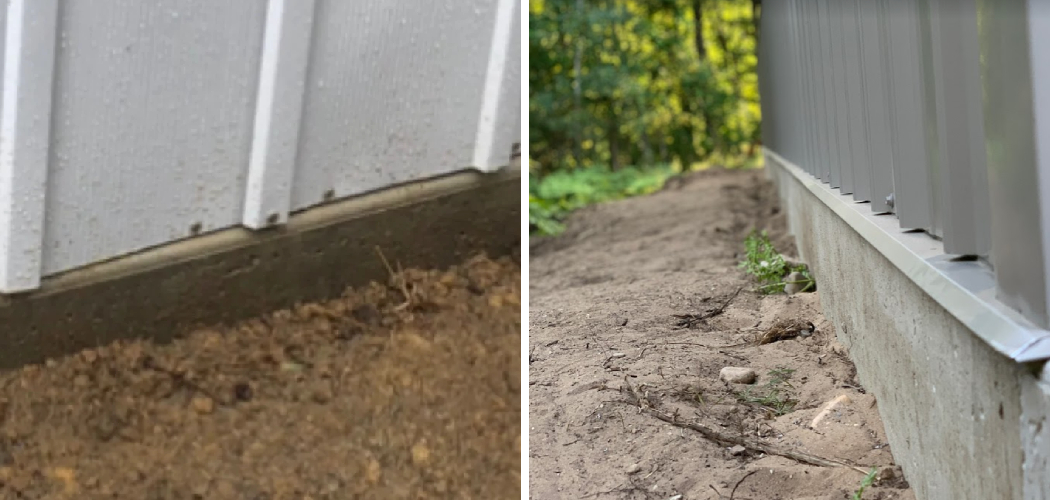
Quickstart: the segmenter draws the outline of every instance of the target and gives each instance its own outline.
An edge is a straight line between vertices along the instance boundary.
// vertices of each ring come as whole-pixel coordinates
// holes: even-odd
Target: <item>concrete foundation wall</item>
[[[1050,405],[1050,391],[1030,366],[1022,365],[998,353],[954,317],[807,188],[785,167],[767,160],[767,171],[776,183],[802,258],[810,265],[819,284],[822,311],[835,326],[838,339],[848,347],[862,385],[877,398],[892,452],[920,499],[1050,499],[1049,445],[1043,428]]]

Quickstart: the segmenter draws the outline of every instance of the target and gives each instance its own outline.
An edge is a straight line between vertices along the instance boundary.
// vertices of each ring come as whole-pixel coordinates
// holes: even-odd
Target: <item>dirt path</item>
[[[0,499],[201,499],[516,498],[520,495],[520,263],[479,258],[449,271],[405,271],[405,288],[414,300],[406,306],[401,286],[376,285],[325,303],[306,304],[229,327],[201,331],[165,347],[136,342],[108,346],[14,372],[0,373]]]
[[[695,432],[641,413],[629,387],[644,393],[645,401],[678,421],[698,423],[724,435],[880,470],[881,481],[864,492],[864,499],[915,498],[893,463],[874,399],[855,382],[855,371],[820,311],[818,294],[762,296],[751,291],[750,283],[736,267],[744,238],[753,227],[766,228],[782,253],[794,253],[771,188],[759,171],[707,171],[676,182],[661,193],[590,208],[574,215],[564,236],[532,244],[530,267],[530,485],[532,498],[683,499],[849,499],[865,475],[849,467],[820,467],[750,449],[732,449],[730,443],[716,443]],[[755,347],[740,345],[779,319],[810,320],[817,328],[812,336]],[[676,328],[674,314],[704,313],[727,301],[739,287],[746,287],[721,313],[692,328]],[[727,366],[754,368],[759,380],[751,386],[720,382],[720,369]],[[842,395],[849,397],[812,428],[808,426],[826,403]]]

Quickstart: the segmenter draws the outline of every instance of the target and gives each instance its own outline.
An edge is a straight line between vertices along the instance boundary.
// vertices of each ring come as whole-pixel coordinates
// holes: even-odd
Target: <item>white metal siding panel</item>
[[[45,195],[49,152],[49,139],[56,32],[58,0],[11,0],[6,7],[8,23],[5,35],[2,72],[4,83],[0,113],[0,292],[18,292],[36,288],[40,283],[44,226]]]
[[[474,156],[479,114],[496,14],[496,0],[476,0],[461,2],[423,2],[402,0],[343,1],[319,0],[318,4],[297,165],[293,185],[292,210],[319,204],[328,196],[343,197],[399,183],[470,167]]]
[[[116,0],[108,2],[63,2],[59,18],[60,39],[56,67],[52,157],[48,181],[44,272],[53,273],[211,230],[234,225],[241,221],[266,4],[262,2],[224,2],[177,0]]]
[[[520,141],[521,111],[520,101],[521,89],[521,0],[498,0],[498,9],[488,69],[489,74],[484,96],[476,141],[475,157],[472,166],[489,171],[508,165],[513,143]]]
[[[244,207],[243,224],[250,228],[259,228],[286,222],[290,210],[292,186],[298,143],[315,5],[315,0],[269,0],[259,76],[252,145]]]

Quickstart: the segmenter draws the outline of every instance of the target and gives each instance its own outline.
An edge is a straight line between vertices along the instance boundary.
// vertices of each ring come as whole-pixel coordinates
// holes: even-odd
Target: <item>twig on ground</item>
[[[737,297],[744,287],[740,287],[722,303],[719,307],[710,310],[702,314],[672,315],[679,320],[675,326],[682,328],[694,328],[699,324],[706,320],[724,313],[729,304]]]
[[[665,422],[697,432],[706,438],[717,443],[728,445],[739,445],[751,450],[792,459],[798,462],[823,467],[845,467],[867,474],[868,470],[838,460],[825,458],[798,451],[785,449],[746,438],[741,435],[728,434],[695,422],[687,422],[678,420],[677,416],[668,414],[653,407],[647,399],[630,383],[629,379],[625,377],[624,381],[636,401],[640,411]]]
[[[412,298],[404,278],[404,274],[400,267],[400,263],[398,263],[398,271],[395,272],[379,246],[375,246],[375,250],[388,271],[391,280],[394,286],[398,287],[404,296],[405,302],[395,307],[395,311],[400,311],[412,305]]]
[[[735,492],[741,483],[748,477],[758,472],[758,468],[746,474],[739,480],[737,482],[734,486],[729,497],[729,500],[733,500],[734,496],[735,496]]]

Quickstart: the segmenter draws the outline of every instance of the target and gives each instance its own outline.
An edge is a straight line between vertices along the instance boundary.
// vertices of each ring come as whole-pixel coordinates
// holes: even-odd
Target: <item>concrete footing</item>
[[[469,172],[392,188],[315,208],[293,216],[286,226],[260,232],[237,228],[205,235],[45,279],[42,288],[26,295],[0,297],[0,368],[11,368],[121,339],[146,338],[165,341],[196,326],[237,320],[302,302],[338,296],[346,286],[386,280],[389,274],[374,250],[378,245],[388,259],[408,267],[440,268],[458,263],[480,251],[494,257],[516,253],[520,248],[520,167],[493,174]]]
[[[819,284],[821,305],[825,315],[835,325],[837,338],[848,347],[863,386],[876,396],[891,450],[920,499],[1050,499],[1050,448],[1045,421],[1050,408],[1050,386],[1039,372],[1043,367],[1020,364],[997,352],[941,306],[797,179],[790,169],[773,161],[766,161],[768,173],[776,183],[802,258],[810,265]]]

